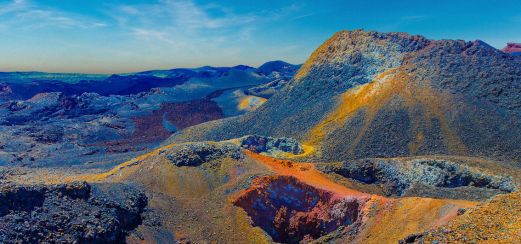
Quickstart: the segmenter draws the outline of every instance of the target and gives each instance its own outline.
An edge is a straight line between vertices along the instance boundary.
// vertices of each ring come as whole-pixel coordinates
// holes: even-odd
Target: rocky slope
[[[254,133],[264,135],[293,137],[308,145],[315,147],[315,158],[324,161],[373,157],[391,157],[435,154],[473,156],[507,159],[521,159],[521,148],[517,142],[521,132],[520,118],[521,114],[521,60],[497,50],[481,41],[467,42],[459,40],[433,40],[401,33],[381,33],[356,30],[339,32],[317,49],[299,71],[291,82],[258,110],[240,117],[207,123],[174,135],[169,141],[208,140],[221,140]]]
[[[512,194],[499,195],[475,208],[468,211],[462,212],[462,216],[455,219],[445,226],[433,229],[423,233],[410,235],[408,238],[402,239],[400,243],[453,243],[457,242],[466,243],[516,243],[521,237],[521,192],[510,193]]]
[[[357,190],[355,181],[335,180],[332,176],[318,171],[312,163],[301,163],[274,158],[265,154],[259,154],[242,148],[241,139],[222,142],[206,142],[175,144],[169,145],[120,165],[104,173],[87,174],[83,173],[56,178],[50,177],[48,181],[84,180],[90,182],[120,183],[137,185],[146,192],[149,199],[148,209],[153,212],[157,223],[141,225],[127,237],[127,241],[164,242],[182,241],[201,242],[214,241],[228,243],[264,243],[268,242],[297,243],[301,241],[374,242],[397,241],[411,234],[427,231],[454,218],[460,208],[470,208],[477,204],[473,201],[412,197],[390,198]],[[277,149],[284,150],[291,154],[284,146]]]
[[[329,174],[333,173],[365,185],[375,186],[377,190],[372,192],[389,196],[418,196],[425,197],[476,200],[486,200],[497,194],[510,193],[518,190],[517,186],[521,184],[516,179],[520,178],[520,169],[494,166],[498,162],[471,162],[479,159],[466,159],[419,157],[417,158],[367,159],[337,163],[324,163],[317,166],[319,170]]]
[[[132,189],[145,192],[148,200],[147,210],[140,215],[143,223],[131,231],[125,230],[125,241],[132,243],[196,242],[249,243],[321,243],[325,242],[344,243],[387,243],[402,240],[419,240],[431,232],[452,221],[459,222],[465,212],[482,212],[480,207],[473,209],[482,200],[495,195],[517,190],[521,179],[521,170],[513,166],[509,168],[498,163],[477,158],[445,158],[433,157],[360,160],[352,163],[303,163],[292,161],[305,156],[307,149],[293,139],[256,136],[252,135],[221,142],[193,142],[167,145],[117,166],[106,172],[73,172],[68,169],[0,169],[0,182],[35,184],[40,181],[50,184],[74,181],[85,181],[93,187],[132,185]],[[72,208],[63,215],[74,216],[82,212]],[[101,220],[95,215],[88,215],[94,223]],[[76,204],[86,209],[92,208],[81,202]],[[48,202],[54,201],[54,195],[48,195]],[[60,204],[69,204],[67,196]],[[22,219],[31,219],[26,214]],[[502,220],[494,219],[500,225]]]

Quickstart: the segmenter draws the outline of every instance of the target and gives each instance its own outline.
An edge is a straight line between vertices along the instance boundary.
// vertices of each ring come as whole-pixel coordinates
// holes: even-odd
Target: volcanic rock
[[[176,166],[197,166],[210,161],[228,157],[235,159],[242,159],[244,156],[240,147],[232,143],[225,143],[199,142],[197,143],[187,143],[164,149],[159,152],[159,155],[164,155],[168,159]]]
[[[303,153],[303,149],[299,142],[294,139],[290,138],[279,138],[267,137],[256,135],[249,135],[238,139],[241,147],[252,151],[257,153],[266,152],[270,153],[274,153],[278,151],[290,153],[295,154],[299,154]]]
[[[0,243],[34,243],[38,242],[53,243],[119,243],[124,242],[126,233],[141,223],[141,214],[147,204],[147,199],[145,195],[135,188],[119,184],[99,184],[91,185],[84,182],[58,185],[32,185],[28,186],[16,185],[3,186],[0,191]]]
[[[319,169],[327,173],[336,173],[342,176],[367,184],[374,184],[382,187],[383,193],[389,196],[416,196],[461,199],[474,200],[485,200],[495,195],[513,192],[518,189],[511,176],[501,176],[485,174],[475,169],[445,160],[425,159],[418,159],[405,160],[393,159],[368,159],[344,162],[340,165],[332,164],[321,165]]]

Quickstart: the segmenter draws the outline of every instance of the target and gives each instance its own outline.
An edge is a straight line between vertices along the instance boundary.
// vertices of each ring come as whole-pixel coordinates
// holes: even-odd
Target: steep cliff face
[[[410,155],[441,154],[517,159],[521,157],[521,148],[515,141],[521,134],[521,111],[521,60],[498,50],[481,41],[467,42],[459,40],[444,40],[436,41],[401,33],[387,33],[357,31],[340,31],[315,51],[299,71],[289,85],[256,111],[240,117],[204,124],[174,135],[169,141],[203,140],[208,139],[215,140],[226,139],[254,133],[263,135],[292,137],[316,148],[315,158],[322,160],[335,160],[374,157],[390,157]]]

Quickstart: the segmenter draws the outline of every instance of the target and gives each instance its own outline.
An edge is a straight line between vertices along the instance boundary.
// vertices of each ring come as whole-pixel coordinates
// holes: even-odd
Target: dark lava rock
[[[238,139],[240,140],[240,144],[242,148],[248,149],[257,153],[264,152],[277,151],[281,151],[295,154],[299,154],[303,153],[303,148],[297,140],[290,138],[278,138],[268,137],[256,135],[249,135]]]
[[[399,240],[399,244],[414,243],[418,241],[423,235],[423,233],[420,233],[416,234],[412,234],[408,236],[402,240]]]
[[[165,149],[160,152],[160,155],[164,155],[176,166],[198,166],[206,162],[223,158],[242,159],[244,156],[240,147],[234,144],[225,142],[221,143],[207,142],[201,142],[199,143],[188,143],[177,145],[171,148]]]
[[[125,241],[126,232],[134,228],[141,223],[141,214],[147,204],[147,198],[144,193],[132,187],[121,184],[88,184],[84,182],[78,183],[55,185],[34,185],[30,186],[14,185],[8,185],[0,188],[0,243],[120,243]]]
[[[57,127],[49,127],[49,129],[45,131],[39,131],[33,134],[30,134],[30,136],[34,137],[34,140],[39,143],[45,143],[49,144],[61,142],[62,141],[64,136],[64,132],[63,128]]]
[[[412,196],[435,197],[475,200],[480,200],[487,199],[498,194],[514,192],[517,188],[511,177],[491,175],[482,173],[474,169],[444,160],[420,159],[415,159],[407,161],[402,161],[390,159],[366,159],[362,160],[345,162],[339,167],[335,165],[320,166],[319,169],[327,173],[336,173],[343,176],[363,183],[380,185],[384,193],[389,196]]]

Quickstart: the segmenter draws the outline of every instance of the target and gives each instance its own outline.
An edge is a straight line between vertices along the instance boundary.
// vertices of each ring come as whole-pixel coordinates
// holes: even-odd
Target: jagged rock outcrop
[[[513,192],[518,189],[515,182],[512,177],[508,176],[494,175],[484,173],[477,169],[465,166],[445,160],[437,159],[420,158],[407,160],[401,159],[367,159],[355,161],[349,161],[339,164],[334,163],[332,164],[321,165],[319,169],[327,173],[336,173],[347,178],[367,184],[372,184],[381,187],[384,194],[390,196],[414,196],[444,198],[475,200],[485,200],[495,195]]]
[[[256,135],[247,135],[249,136],[242,137],[238,139],[241,147],[252,151],[258,153],[264,152],[269,154],[273,154],[279,152],[284,152],[294,154],[299,154],[303,153],[303,148],[297,140],[290,138],[278,138],[268,137]]]
[[[53,185],[45,186],[41,185],[31,186],[11,185],[3,186],[0,190],[0,242],[5,243],[117,243],[124,242],[126,232],[131,230],[141,223],[141,214],[147,204],[147,197],[140,191],[132,187],[119,184],[99,184],[93,185],[85,183],[70,183],[72,184]]]
[[[224,142],[197,142],[193,143],[187,143],[173,146],[173,147],[161,150],[158,154],[164,156],[168,159],[176,166],[197,166],[210,161],[228,157],[234,159],[242,159],[244,156],[240,147],[232,143]]]

